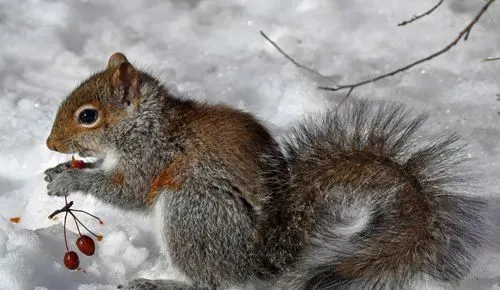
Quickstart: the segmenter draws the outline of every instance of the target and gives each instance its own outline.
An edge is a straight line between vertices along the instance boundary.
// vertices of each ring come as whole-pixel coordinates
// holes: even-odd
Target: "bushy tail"
[[[285,145],[292,175],[291,198],[303,197],[306,209],[313,217],[307,232],[307,245],[293,268],[280,282],[283,289],[402,289],[415,288],[421,283],[436,281],[448,285],[455,285],[467,274],[474,260],[474,251],[479,247],[484,228],[480,212],[484,204],[481,200],[470,195],[467,174],[463,166],[463,151],[457,136],[453,134],[442,134],[437,137],[424,131],[422,125],[426,119],[426,115],[416,115],[399,105],[356,101],[344,105],[339,109],[328,114],[318,121],[309,120],[297,128]]]

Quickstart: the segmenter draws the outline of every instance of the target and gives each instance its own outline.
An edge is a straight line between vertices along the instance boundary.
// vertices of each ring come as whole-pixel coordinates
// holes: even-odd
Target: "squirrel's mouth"
[[[114,168],[116,166],[118,158],[116,151],[111,148],[106,147],[102,147],[97,149],[79,146],[74,146],[75,152],[79,157],[84,160],[86,164],[91,164],[90,168],[91,167],[101,167],[107,170]]]
[[[104,157],[105,153],[101,150],[97,150],[92,148],[84,147],[75,142],[74,141],[72,148],[74,152],[74,153],[83,158],[94,158],[101,159]]]

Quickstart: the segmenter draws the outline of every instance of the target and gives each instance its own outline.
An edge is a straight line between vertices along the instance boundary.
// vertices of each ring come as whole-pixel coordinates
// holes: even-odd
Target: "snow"
[[[343,98],[345,92],[331,93],[318,90],[316,86],[355,82],[388,71],[442,48],[456,36],[484,4],[482,0],[448,0],[434,13],[411,25],[398,28],[396,24],[435,5],[435,0],[338,1],[326,0],[245,0],[94,1],[31,0],[19,1],[0,0],[0,149],[0,263],[0,289],[115,289],[117,285],[137,277],[156,278],[181,277],[162,260],[153,232],[153,222],[149,217],[120,211],[87,197],[72,195],[75,206],[95,214],[105,221],[101,226],[95,220],[81,216],[88,227],[105,236],[92,257],[80,257],[82,271],[67,271],[61,261],[65,252],[61,215],[55,222],[46,216],[64,205],[63,199],[47,197],[42,173],[45,169],[69,158],[49,151],[44,144],[60,101],[83,79],[103,67],[113,52],[122,50],[134,64],[149,71],[174,88],[199,100],[228,103],[256,114],[278,136],[291,124],[306,114],[317,113],[334,106]],[[500,143],[500,107],[495,95],[500,92],[500,62],[480,62],[482,58],[500,55],[500,3],[495,2],[472,32],[469,38],[445,54],[397,76],[356,89],[354,93],[360,97],[398,101],[430,114],[435,127],[458,131],[470,145],[468,154],[477,161],[475,171],[480,177],[484,195],[492,200],[492,225],[500,222],[499,201]],[[463,289],[500,289],[500,241],[496,235],[479,259],[473,273],[463,285]],[[297,69],[259,35],[261,29],[297,60],[331,78],[326,78]],[[70,218],[68,238],[73,249],[76,237],[74,224]],[[20,224],[12,224],[8,218],[21,216]]]

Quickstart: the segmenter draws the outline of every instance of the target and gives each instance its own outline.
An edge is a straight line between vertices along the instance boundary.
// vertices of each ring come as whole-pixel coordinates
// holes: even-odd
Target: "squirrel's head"
[[[140,96],[139,86],[140,82],[140,72],[133,67],[122,53],[115,53],[110,58],[106,69],[90,77],[72,92],[63,102],[58,111],[50,134],[46,143],[48,148],[54,151],[71,154],[78,153],[88,156],[98,156],[102,154],[103,149],[102,137],[119,122],[138,109]]]

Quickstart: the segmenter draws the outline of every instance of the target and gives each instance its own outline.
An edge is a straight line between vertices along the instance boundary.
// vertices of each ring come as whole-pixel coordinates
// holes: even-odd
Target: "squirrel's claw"
[[[44,174],[46,175],[44,179],[47,182],[52,182],[57,174],[59,174],[65,170],[70,168],[70,163],[68,162],[64,163],[62,163],[57,165],[57,166],[45,170]]]

